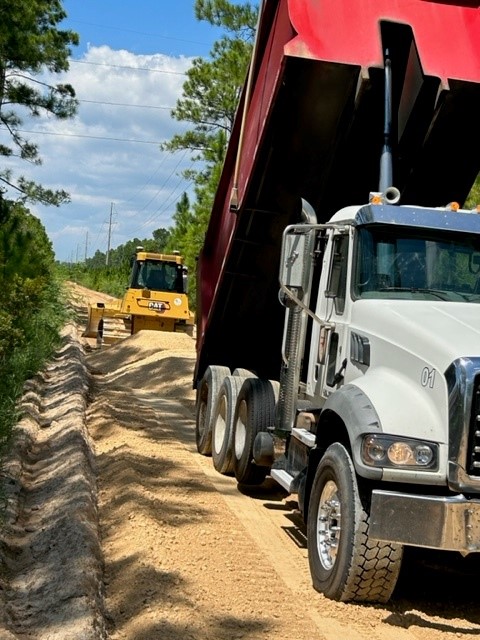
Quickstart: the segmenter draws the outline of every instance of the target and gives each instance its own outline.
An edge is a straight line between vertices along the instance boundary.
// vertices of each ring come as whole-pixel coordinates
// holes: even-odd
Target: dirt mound
[[[107,373],[115,370],[117,371],[123,367],[138,369],[140,360],[143,366],[147,366],[160,360],[165,357],[172,357],[183,356],[195,359],[195,342],[193,338],[185,334],[179,333],[155,331],[140,331],[139,333],[132,335],[117,343],[96,351],[89,358],[89,366],[95,372]],[[152,383],[151,371],[146,371],[139,381],[142,386],[146,384],[148,386]]]

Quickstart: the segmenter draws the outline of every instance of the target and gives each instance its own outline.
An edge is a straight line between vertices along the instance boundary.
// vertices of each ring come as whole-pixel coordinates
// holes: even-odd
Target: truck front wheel
[[[349,454],[343,445],[336,443],[328,448],[318,466],[311,491],[308,516],[307,533],[309,563],[314,588],[330,599],[341,601],[358,601],[384,603],[388,601],[396,585],[402,560],[403,546],[371,540],[368,534],[369,515],[362,502],[353,463]]]
[[[230,368],[218,365],[211,365],[206,370],[204,375],[197,388],[196,411],[196,419],[195,432],[197,449],[200,454],[205,455],[211,455],[212,451],[212,424],[214,416],[214,410],[219,390],[226,376],[230,374]]]

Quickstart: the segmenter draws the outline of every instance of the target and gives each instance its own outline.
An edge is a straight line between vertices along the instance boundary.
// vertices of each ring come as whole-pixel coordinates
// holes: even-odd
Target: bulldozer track
[[[101,342],[104,344],[111,344],[122,340],[131,335],[132,327],[131,317],[120,317],[118,318],[103,318],[103,327],[101,333]]]

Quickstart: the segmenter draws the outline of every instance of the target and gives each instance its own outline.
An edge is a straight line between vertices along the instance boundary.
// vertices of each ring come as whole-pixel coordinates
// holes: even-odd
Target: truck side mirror
[[[315,231],[311,229],[309,230],[300,232],[293,230],[285,234],[283,243],[279,277],[281,285],[297,290],[297,292],[304,292],[309,289],[315,240],[316,236]]]
[[[349,236],[345,234],[335,236],[333,240],[332,256],[329,280],[327,289],[324,294],[326,298],[333,298],[335,303],[335,308],[337,313],[343,313],[345,306],[346,295],[347,273],[348,258]]]

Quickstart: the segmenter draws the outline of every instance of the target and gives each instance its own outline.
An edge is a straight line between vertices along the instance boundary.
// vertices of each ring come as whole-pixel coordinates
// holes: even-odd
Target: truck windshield
[[[480,302],[480,241],[477,237],[464,233],[447,233],[440,231],[376,225],[357,229],[356,255],[353,282],[353,293],[356,298],[376,298],[455,301]]]

